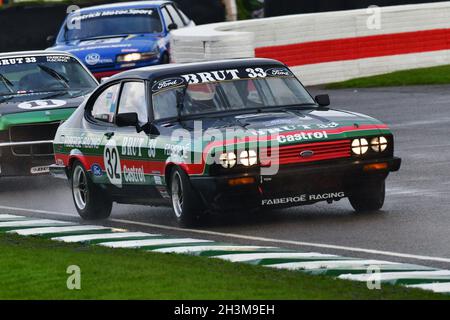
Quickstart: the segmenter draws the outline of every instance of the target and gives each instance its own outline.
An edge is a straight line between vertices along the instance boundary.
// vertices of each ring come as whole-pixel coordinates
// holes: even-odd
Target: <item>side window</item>
[[[179,15],[176,9],[171,5],[167,5],[166,7],[168,10],[174,22],[175,23],[176,23],[179,28],[185,27],[184,26],[184,22],[180,16]]]
[[[175,117],[178,115],[177,106],[177,90],[181,89],[170,89],[154,94],[152,99],[153,105],[154,118],[157,120],[166,118]]]
[[[105,90],[99,95],[94,103],[91,114],[95,119],[109,123],[113,123],[117,105],[117,97],[119,92],[120,84],[116,84],[109,87]]]
[[[145,86],[144,82],[128,82],[124,83],[119,103],[118,114],[127,113],[137,113],[140,125],[145,125],[148,121],[148,110],[146,101]]]
[[[163,16],[166,28],[171,24],[173,23],[173,21],[168,12],[166,8],[167,7],[163,7],[161,10],[162,16]]]

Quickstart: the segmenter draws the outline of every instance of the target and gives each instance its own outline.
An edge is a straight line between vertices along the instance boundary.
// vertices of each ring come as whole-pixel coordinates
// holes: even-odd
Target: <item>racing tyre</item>
[[[375,180],[373,181],[369,181],[364,184],[360,185],[358,189],[349,194],[349,200],[352,206],[356,212],[376,211],[382,208],[385,198],[385,180]]]
[[[73,165],[72,169],[71,180],[72,194],[75,206],[82,219],[89,220],[107,219],[110,216],[112,208],[112,200],[106,193],[106,192],[92,182],[82,164],[77,160]]]
[[[170,192],[173,210],[178,223],[182,226],[190,226],[200,221],[201,217],[203,216],[204,210],[201,200],[197,193],[193,189],[190,183],[189,178],[185,172],[179,168],[175,168],[171,173],[170,184]]]

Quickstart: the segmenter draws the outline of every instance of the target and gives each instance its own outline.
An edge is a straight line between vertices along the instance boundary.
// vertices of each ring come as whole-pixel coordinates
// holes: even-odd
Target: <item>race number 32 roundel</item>
[[[103,158],[104,158],[104,162],[105,170],[107,174],[108,178],[112,184],[118,187],[122,187],[122,173],[120,160],[119,153],[115,139],[111,139],[105,146]]]

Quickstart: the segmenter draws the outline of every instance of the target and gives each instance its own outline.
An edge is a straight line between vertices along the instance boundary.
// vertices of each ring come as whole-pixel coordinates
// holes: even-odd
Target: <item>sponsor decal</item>
[[[103,157],[104,159],[104,165],[108,178],[112,184],[118,187],[122,187],[122,170],[119,153],[115,139],[110,139],[106,145],[105,145]]]
[[[167,89],[180,86],[184,84],[185,82],[186,81],[182,78],[178,77],[173,77],[175,78],[170,78],[161,80],[156,82],[152,87],[152,91],[155,92],[161,91]]]
[[[37,58],[35,57],[17,57],[15,58],[6,58],[0,59],[0,66],[8,65],[23,64],[31,63],[35,63],[37,62]]]
[[[145,175],[143,166],[139,167],[128,167],[124,164],[123,171],[124,180],[129,183],[145,183]]]
[[[47,100],[36,100],[24,102],[19,104],[18,107],[19,108],[27,110],[35,110],[51,108],[56,108],[61,107],[67,104],[67,102],[63,100],[51,99]]]
[[[52,62],[65,63],[70,62],[74,59],[68,56],[57,55],[57,56],[46,56],[47,62]]]
[[[103,136],[101,135],[94,135],[86,133],[82,133],[81,135],[66,135],[64,139],[64,146],[67,147],[81,148],[92,149],[98,149],[101,143]]]
[[[165,145],[164,154],[170,156],[175,156],[183,158],[187,158],[189,151],[189,147],[180,145],[167,144]]]
[[[291,77],[292,75],[290,71],[286,68],[270,68],[272,69],[268,69],[264,72],[268,75],[266,76],[277,77]]]
[[[74,23],[75,22],[80,21],[102,17],[114,16],[127,15],[152,15],[153,11],[154,10],[148,9],[117,9],[119,10],[115,10],[99,11],[80,15],[76,15],[72,17],[70,23]]]
[[[77,48],[71,49],[71,51],[72,53],[82,51],[89,51],[101,49],[123,48],[124,48],[133,46],[131,44],[125,43],[121,43],[119,44],[114,44],[100,45],[84,46]],[[113,62],[113,60],[112,59],[108,59],[105,61],[101,61],[105,63],[109,62]]]
[[[73,62],[77,63],[75,59],[69,56],[63,55],[50,55],[48,56],[38,56],[18,57],[4,58],[0,59],[0,66],[11,65],[27,64],[40,63],[64,63]]]
[[[234,69],[216,70],[217,71],[201,72],[181,75],[181,77],[173,77],[157,81],[152,87],[152,92],[158,92],[162,90],[171,88],[183,85],[184,83],[193,84],[207,83],[225,81],[245,79],[251,79],[271,77],[280,77],[293,76],[287,68],[271,68],[266,71],[262,68],[255,67],[257,68]]]
[[[95,65],[99,63],[101,58],[99,53],[89,53],[85,58],[85,62],[89,65]]]
[[[142,156],[141,149],[141,148],[145,141],[145,138],[137,137],[124,137],[122,144],[121,153],[122,155],[129,156],[140,157]]]
[[[185,79],[188,84],[194,84],[215,82],[245,79],[253,79],[271,77],[278,77],[287,76],[286,72],[290,72],[285,68],[275,68],[267,69],[271,72],[269,76],[266,71],[262,68],[256,67],[254,68],[236,69],[216,70],[218,71],[203,72],[181,75]]]
[[[91,167],[91,172],[92,172],[94,176],[99,177],[103,175],[103,172],[101,166],[98,164],[93,164]]]
[[[327,139],[328,135],[326,131],[318,131],[314,132],[302,132],[290,135],[281,135],[277,137],[278,142],[282,144],[285,143],[294,142],[305,141],[315,139]]]
[[[30,169],[30,173],[34,175],[35,174],[40,174],[49,173],[49,167],[47,166],[40,166],[36,167],[33,167]]]
[[[88,40],[82,41],[82,45],[103,45],[120,43],[122,41],[123,37],[118,37],[118,38],[100,39],[92,40]]]
[[[345,192],[333,192],[335,193],[312,194],[303,194],[296,196],[281,198],[263,199],[261,203],[264,206],[269,206],[284,205],[295,204],[314,201],[320,201],[327,200],[340,199],[345,197]]]
[[[314,124],[288,124],[290,120],[284,121],[286,125],[276,127],[259,129],[249,129],[249,132],[253,135],[257,136],[262,135],[277,134],[290,131],[305,130],[329,129],[331,129],[339,127],[339,124],[335,122],[324,123]],[[251,118],[253,116],[247,116],[247,118]],[[240,119],[244,119],[244,117],[239,117]],[[283,121],[281,118],[279,122]]]

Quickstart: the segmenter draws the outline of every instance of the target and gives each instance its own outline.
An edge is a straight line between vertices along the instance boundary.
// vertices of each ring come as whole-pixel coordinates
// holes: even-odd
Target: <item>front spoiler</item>
[[[207,177],[191,177],[190,180],[193,187],[198,193],[206,206],[214,210],[226,210],[244,208],[257,208],[261,206],[263,199],[281,198],[303,194],[314,194],[339,192],[343,191],[346,195],[366,180],[374,178],[385,179],[390,172],[399,171],[402,159],[395,157],[384,159],[356,160],[349,162],[344,162],[321,164],[314,164],[301,166],[281,167],[278,173],[272,176],[262,176],[258,173],[253,172]],[[239,186],[229,186],[229,180],[243,177],[253,177],[255,182],[251,184]],[[367,172],[363,170],[366,164],[388,163],[386,169]],[[312,201],[299,204],[286,205],[282,207],[294,206],[318,202]]]

